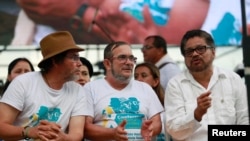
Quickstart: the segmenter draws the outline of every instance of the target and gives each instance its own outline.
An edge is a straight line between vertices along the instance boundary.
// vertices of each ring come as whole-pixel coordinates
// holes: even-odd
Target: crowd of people
[[[144,62],[138,63],[129,42],[116,40],[106,45],[103,56],[103,65],[106,71],[103,78],[91,80],[94,73],[93,66],[89,60],[78,54],[85,49],[77,45],[71,33],[67,31],[56,31],[45,36],[40,42],[42,58],[38,65],[40,71],[35,71],[31,61],[24,57],[15,59],[9,64],[7,78],[0,102],[0,140],[39,140],[43,141],[52,140],[62,141],[67,140],[81,141],[96,140],[100,141],[104,140],[129,141],[133,140],[140,141],[207,141],[208,133],[207,126],[211,124],[226,125],[249,125],[249,119],[246,87],[240,76],[236,73],[213,65],[216,51],[214,41],[211,35],[203,30],[196,29],[185,32],[180,43],[180,51],[184,58],[186,68],[182,71],[167,51],[167,39],[159,35],[150,35],[145,38],[141,50]]]

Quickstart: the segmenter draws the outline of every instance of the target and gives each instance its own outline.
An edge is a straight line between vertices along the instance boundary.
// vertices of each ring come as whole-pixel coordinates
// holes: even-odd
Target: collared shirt
[[[215,124],[228,124],[249,124],[247,100],[246,87],[239,75],[233,72],[228,71],[221,69],[217,67],[214,67],[212,76],[209,83],[207,89],[200,85],[187,70],[170,80],[165,93],[165,104],[166,122],[167,130],[173,138],[180,140],[191,141],[207,141],[208,135],[208,125]],[[196,100],[198,96],[207,91],[211,91],[211,95],[212,101],[211,106],[203,116],[201,121],[199,123],[194,117],[194,111],[197,106],[197,102]]]
[[[179,67],[170,56],[166,54],[167,55],[165,55],[155,64],[159,69],[160,71],[160,80],[162,87],[163,85],[164,90],[166,89],[168,81],[175,75],[179,73],[180,72],[181,72],[180,68]],[[160,68],[159,67],[163,64],[166,63],[167,63],[167,64]]]

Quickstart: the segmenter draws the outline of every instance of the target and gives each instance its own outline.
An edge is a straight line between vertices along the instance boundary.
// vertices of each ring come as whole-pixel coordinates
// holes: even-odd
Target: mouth
[[[132,70],[132,68],[124,68],[121,70],[128,72],[128,71],[131,72]]]
[[[122,69],[125,71],[132,71],[132,69]]]
[[[77,73],[77,74],[81,72],[80,70],[76,70],[75,73]]]
[[[202,62],[200,58],[194,58],[196,59],[192,59],[192,64],[195,64],[196,65],[201,63]]]

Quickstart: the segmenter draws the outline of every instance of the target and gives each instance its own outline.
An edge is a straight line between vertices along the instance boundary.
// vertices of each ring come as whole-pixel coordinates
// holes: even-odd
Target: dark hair
[[[116,48],[122,45],[129,45],[129,44],[123,41],[118,41],[110,43],[105,47],[104,52],[104,59],[108,59],[112,57],[113,57],[112,51]]]
[[[93,73],[93,67],[90,61],[83,57],[80,57],[80,59],[81,63],[87,67],[89,72],[90,77],[92,77]]]
[[[68,52],[69,51],[65,51],[52,57],[45,60],[40,64],[41,72],[43,73],[47,73],[53,66],[53,59],[55,62],[56,63],[62,62]]]
[[[163,106],[164,106],[164,90],[161,84],[160,83],[160,72],[158,68],[153,64],[151,63],[145,62],[143,63],[137,64],[135,68],[136,69],[143,66],[147,67],[150,71],[150,72],[154,79],[158,79],[159,80],[159,84],[155,87],[152,87],[154,90],[160,101]]]
[[[163,48],[164,53],[166,54],[167,52],[167,44],[166,40],[162,37],[158,35],[152,35],[148,36],[144,39],[147,40],[151,38],[155,39],[154,40],[153,43],[154,47],[159,48]]]
[[[199,37],[203,38],[208,45],[214,48],[215,48],[214,40],[213,39],[211,35],[205,31],[198,29],[193,29],[195,30],[190,30],[186,32],[184,36],[182,38],[180,47],[181,53],[184,57],[184,48],[187,42],[190,38]]]
[[[10,64],[8,66],[8,75],[12,74],[11,73],[11,72],[18,62],[23,61],[27,62],[29,65],[31,69],[31,71],[34,71],[34,68],[32,64],[28,59],[24,57],[19,57],[21,58],[17,58],[10,62]],[[7,79],[3,87],[3,89],[1,93],[2,96],[3,94],[6,90],[11,82],[12,81],[10,81]]]
[[[113,55],[112,51],[116,48],[122,45],[130,45],[126,42],[122,41],[114,41],[116,42],[112,42],[107,45],[104,50],[104,59],[109,59],[113,57]],[[103,66],[103,61],[101,65],[100,63],[99,66],[103,68],[104,72],[105,75],[106,73],[106,69],[104,65]]]

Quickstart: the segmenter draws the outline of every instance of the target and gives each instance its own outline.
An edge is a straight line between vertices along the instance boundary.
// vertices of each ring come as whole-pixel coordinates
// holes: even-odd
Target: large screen
[[[241,45],[242,37],[242,28],[241,5],[240,0],[84,0],[87,5],[78,7],[75,13],[79,19],[67,13],[70,5],[62,5],[58,6],[54,3],[48,4],[48,7],[38,7],[34,8],[30,11],[20,6],[13,0],[0,0],[0,17],[2,22],[0,22],[0,45],[18,44],[23,45],[28,45],[33,44],[38,45],[41,39],[48,34],[57,30],[69,30],[78,44],[105,44],[115,40],[121,40],[126,41],[132,44],[142,44],[145,38],[149,35],[157,34],[162,36],[167,40],[168,44],[178,46],[183,35],[187,30],[194,29],[202,29],[210,33],[213,37],[217,46],[236,46]],[[50,13],[37,18],[31,17],[38,13],[39,8],[48,9]],[[247,17],[250,16],[248,10],[249,0],[246,0]],[[39,4],[32,4],[37,6]]]

